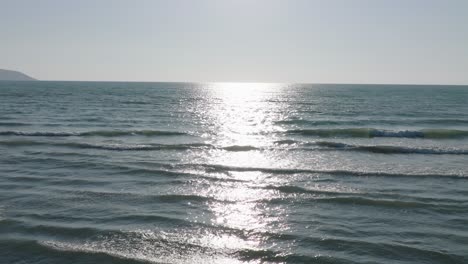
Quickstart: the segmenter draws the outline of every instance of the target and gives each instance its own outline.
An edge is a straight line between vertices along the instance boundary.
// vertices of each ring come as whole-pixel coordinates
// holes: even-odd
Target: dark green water
[[[468,263],[468,87],[455,86],[218,84],[177,83],[13,82],[0,82],[0,263],[325,263]]]

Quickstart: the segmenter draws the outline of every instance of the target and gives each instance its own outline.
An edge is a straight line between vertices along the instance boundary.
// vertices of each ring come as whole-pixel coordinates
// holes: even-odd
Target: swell
[[[30,234],[39,235],[44,235],[51,234],[60,235],[61,237],[80,238],[84,238],[93,236],[97,234],[105,235],[107,234],[111,234],[118,231],[108,229],[104,229],[89,227],[73,227],[61,226],[55,223],[53,226],[48,224],[30,223],[24,221],[9,219],[7,219],[0,222],[0,234],[22,234],[26,235]]]
[[[284,253],[273,249],[251,248],[237,247],[233,250],[226,248],[221,249],[211,247],[192,240],[186,240],[178,236],[174,238],[171,234],[165,235],[144,231],[140,232],[110,231],[87,229],[77,229],[76,232],[84,230],[84,234],[79,233],[80,242],[74,235],[72,242],[64,242],[56,240],[40,241],[26,238],[18,239],[4,238],[0,240],[0,247],[3,252],[13,252],[22,256],[18,259],[26,260],[33,255],[43,257],[47,260],[54,259],[69,260],[75,258],[88,263],[136,263],[159,262],[165,259],[185,263],[204,263],[188,260],[192,257],[203,257],[207,263],[219,254],[232,256],[244,261],[250,261],[292,263],[356,263],[349,259],[338,258],[327,256],[315,256],[296,253]],[[250,235],[264,235],[268,238],[277,239],[281,241],[295,241],[295,245],[305,249],[314,244],[316,249],[335,252],[336,248],[345,248],[346,255],[351,254],[360,254],[381,262],[389,259],[385,256],[397,256],[401,259],[412,259],[416,258],[424,262],[457,263],[463,263],[463,257],[434,249],[429,249],[416,245],[407,245],[399,243],[388,243],[370,238],[362,239],[350,238],[291,235],[260,233],[254,233]],[[89,231],[99,231],[100,236],[93,236],[85,233]],[[7,260],[8,255],[2,255],[0,260]],[[186,256],[188,261],[183,261],[180,256]],[[58,239],[55,234],[53,239]]]
[[[70,242],[66,241],[61,241],[54,235],[53,240],[39,241],[27,237],[19,239],[0,239],[0,248],[7,252],[24,255],[18,259],[24,260],[32,255],[44,257],[47,260],[59,258],[63,262],[57,261],[53,263],[65,263],[71,259],[76,259],[86,263],[141,263],[175,263],[223,263],[230,259],[229,263],[233,261],[238,255],[236,253],[248,250],[250,254],[250,258],[261,260],[263,256],[267,251],[269,255],[280,253],[268,250],[254,249],[244,249],[244,246],[240,246],[234,249],[227,247],[219,247],[215,244],[199,242],[193,239],[189,239],[185,238],[179,234],[174,235],[169,233],[162,232],[130,231],[114,231],[87,239],[79,240],[73,238]],[[0,260],[12,260],[6,258],[11,256],[0,256]]]
[[[468,155],[468,149],[451,149],[429,148],[415,148],[399,146],[377,145],[355,145],[337,142],[326,141],[308,142],[304,142],[292,140],[282,140],[273,142],[277,147],[283,145],[291,145],[314,146],[323,147],[326,149],[308,148],[303,147],[293,148],[280,147],[278,148],[263,148],[246,145],[246,146],[237,145],[222,147],[204,143],[170,144],[95,144],[72,142],[50,142],[26,140],[13,140],[11,141],[0,141],[0,145],[12,147],[27,146],[36,146],[40,145],[62,147],[86,149],[96,149],[114,151],[147,151],[170,150],[184,150],[207,149],[214,149],[223,150],[231,152],[237,152],[261,150],[300,150],[311,151],[331,149],[334,150],[367,152],[385,154],[407,154],[462,155]],[[53,152],[49,155],[63,155],[61,153],[55,154]],[[70,155],[81,155],[78,153],[71,153]]]
[[[77,132],[46,132],[38,131],[34,132],[16,131],[0,131],[0,136],[17,136],[40,137],[92,137],[94,136],[107,137],[134,136],[134,135],[145,136],[172,136],[189,135],[188,133],[175,131],[148,130],[95,130],[97,131]]]
[[[313,126],[340,125],[344,126],[355,125],[383,125],[381,124],[390,125],[409,125],[418,124],[425,125],[423,124],[432,125],[468,125],[468,119],[459,119],[455,118],[449,119],[439,119],[435,118],[433,119],[391,119],[369,120],[317,120],[295,119],[276,121],[275,124],[296,125],[308,125]]]
[[[268,185],[270,186],[263,187],[263,189],[280,191],[280,192],[284,193],[301,194],[324,195],[341,195],[346,193],[335,191],[320,190],[312,189],[307,189],[302,187],[291,185],[286,185],[278,186]]]
[[[459,205],[451,204],[431,203],[407,200],[395,199],[374,199],[356,196],[342,196],[340,197],[328,197],[314,198],[313,201],[318,202],[332,203],[346,205],[350,204],[352,205],[367,206],[400,209],[425,209],[434,211],[442,213],[458,212],[462,212],[466,206],[462,204]]]
[[[199,143],[183,144],[171,144],[173,145],[165,144],[103,144],[101,145],[97,144],[75,143],[62,143],[58,146],[73,147],[87,149],[99,149],[103,150],[126,151],[140,151],[163,150],[177,150],[200,149],[208,149],[213,147],[208,144]]]
[[[331,137],[350,137],[363,138],[386,137],[409,138],[417,138],[440,139],[455,139],[468,137],[468,131],[464,130],[448,129],[433,129],[411,130],[394,131],[370,128],[343,128],[339,129],[301,129],[287,130],[285,134],[296,134],[306,136]]]
[[[38,258],[49,263],[114,263],[118,264],[171,263],[232,263],[245,262],[300,263],[322,263],[326,264],[357,263],[351,260],[328,256],[309,256],[298,254],[288,254],[270,249],[251,249],[247,248],[235,250],[225,248],[221,251],[216,249],[191,243],[184,243],[161,239],[143,238],[136,241],[132,240],[137,248],[125,246],[121,237],[110,238],[103,238],[115,240],[73,242],[63,242],[54,240],[44,241],[29,239],[0,239],[0,249],[5,252],[14,252],[14,254],[7,254],[0,257],[5,263],[11,263],[36,262]]]
[[[170,167],[176,169],[186,169],[203,170],[207,172],[222,172],[227,173],[232,171],[241,172],[249,172],[256,171],[265,173],[285,175],[292,174],[323,174],[339,176],[371,176],[394,177],[447,177],[457,179],[461,178],[462,179],[467,178],[468,176],[463,174],[419,174],[397,173],[393,173],[378,171],[373,172],[371,171],[336,170],[318,170],[312,169],[290,168],[276,168],[254,167],[244,167],[209,164],[175,164]]]
[[[309,256],[300,254],[284,253],[270,249],[253,249],[241,247],[237,249],[224,248],[220,249],[187,241],[175,241],[158,237],[132,237],[128,238],[134,247],[125,244],[125,237],[118,236],[114,237],[110,236],[97,241],[65,242],[55,240],[43,241],[28,239],[0,239],[0,248],[7,252],[14,252],[14,255],[0,256],[0,260],[17,263],[35,259],[39,256],[44,260],[56,263],[62,263],[74,260],[85,263],[133,263],[137,264],[148,263],[218,263],[246,261],[252,262],[299,263],[356,263],[348,259],[343,259],[327,256]]]
[[[0,122],[0,127],[4,126],[8,127],[9,126],[27,126],[31,125],[27,123],[15,122]]]
[[[327,251],[332,250],[335,254],[338,247],[348,258],[344,259],[333,256],[319,255],[311,256],[296,254],[286,254],[269,250],[245,250],[237,251],[242,260],[250,261],[260,259],[265,262],[280,263],[328,263],[332,264],[343,263],[363,263],[361,262],[354,262],[352,257],[348,255],[357,255],[366,256],[366,260],[375,260],[365,263],[387,263],[391,259],[397,258],[403,260],[412,260],[417,259],[421,263],[463,263],[464,258],[460,256],[448,253],[449,252],[422,248],[415,245],[407,245],[396,243],[385,243],[381,241],[369,240],[362,240],[347,238],[312,237],[314,236],[296,240],[296,245],[300,245],[305,248],[310,248],[310,245],[314,245],[316,249],[321,249]],[[393,255],[393,258],[388,257]]]
[[[305,196],[301,198],[304,202],[308,200],[314,203],[320,202],[323,203],[331,203],[343,205],[353,205],[368,206],[401,209],[423,209],[430,210],[435,212],[444,213],[463,212],[466,205],[463,201],[448,199],[429,199],[422,197],[403,195],[387,195],[379,193],[372,193],[347,191],[309,189],[292,185],[285,185],[281,186],[269,186],[263,187],[264,189],[275,190],[287,194],[306,194],[310,195],[309,197]],[[262,199],[263,202],[269,203],[275,200]],[[281,198],[282,203],[283,202],[288,199]]]
[[[385,137],[412,138],[448,139],[455,138],[464,138],[468,137],[468,131],[464,130],[450,129],[433,129],[411,130],[396,131],[368,128],[342,128],[338,129],[299,129],[287,130],[285,134],[297,134],[307,136],[332,137],[355,137],[362,138]],[[96,136],[103,137],[140,136],[145,136],[149,137],[154,136],[175,136],[190,135],[189,133],[176,131],[146,130],[95,130],[97,131],[77,132],[49,132],[35,131],[31,132],[21,131],[0,131],[0,136],[15,136],[38,137],[91,137]]]
[[[54,247],[50,243],[40,242],[36,240],[29,240],[9,239],[7,240],[0,240],[0,248],[5,252],[14,252],[14,255],[10,254],[0,256],[0,260],[4,260],[4,263],[27,263],[28,261],[35,262],[37,261],[37,257],[40,256],[49,263],[65,263],[74,260],[78,263],[82,261],[85,263],[97,263],[138,264],[151,263],[146,260],[141,260],[137,258],[131,258],[109,254],[104,254],[100,252],[70,250],[60,250],[60,248]]]
[[[202,227],[206,229],[221,230],[226,229],[222,226],[214,226],[210,224],[177,217],[166,216],[163,214],[139,214],[125,212],[119,215],[114,215],[106,217],[93,217],[79,216],[71,217],[65,216],[61,219],[55,219],[39,214],[26,214],[22,216],[18,216],[14,219],[5,219],[0,222],[0,237],[4,236],[14,237],[12,236],[24,237],[28,237],[32,235],[35,237],[45,237],[52,236],[62,239],[84,239],[92,237],[138,235],[134,233],[126,231],[122,227],[129,224],[133,225],[137,223],[157,223],[159,228],[190,228],[195,226]],[[233,229],[233,233],[240,230]]]
[[[154,162],[148,163],[152,167],[140,166],[145,164],[134,163],[138,166],[124,166],[120,164],[84,161],[75,161],[46,157],[42,158],[38,157],[16,157],[8,160],[8,162],[19,164],[24,164],[24,162],[29,162],[46,163],[53,162],[68,168],[75,168],[79,169],[88,168],[116,169],[125,170],[129,173],[155,173],[168,174],[177,176],[188,175],[197,175],[200,173],[223,173],[229,175],[231,171],[242,172],[251,172],[256,171],[271,174],[321,174],[341,176],[371,176],[394,177],[448,177],[456,179],[463,179],[468,177],[465,173],[440,174],[396,173],[380,171],[335,170],[318,169],[300,168],[286,168],[230,166],[217,164],[199,163],[156,163]],[[223,178],[219,180],[234,180],[229,178]],[[0,145],[5,142],[0,141]]]
[[[73,142],[51,142],[27,140],[13,140],[9,141],[0,141],[0,145],[13,147],[18,146],[36,146],[41,145],[63,147],[87,149],[95,149],[119,151],[135,151],[168,150],[178,150],[201,149],[217,149],[234,152],[258,150],[261,149],[250,145],[245,146],[237,145],[222,147],[216,146],[211,144],[201,143],[173,144],[103,144],[96,144]]]
[[[468,155],[468,149],[450,149],[428,148],[417,148],[398,146],[374,145],[369,146],[361,145],[355,145],[336,142],[331,142],[323,141],[321,142],[315,142],[316,145],[333,149],[337,150],[354,151],[358,151],[375,153],[386,154],[423,154],[446,155]]]
[[[427,148],[420,148],[399,146],[381,145],[356,145],[330,141],[325,141],[307,142],[295,140],[285,139],[287,140],[279,140],[274,142],[275,145],[280,146],[284,145],[291,146],[290,150],[298,150],[315,151],[320,150],[320,151],[329,149],[333,150],[352,151],[356,151],[376,153],[385,154],[425,154],[432,155],[430,154],[441,155],[468,155],[468,149],[457,149]],[[323,147],[321,148],[307,148],[309,147]]]
[[[343,264],[345,263],[354,264],[357,263],[348,259],[341,259],[336,257],[316,255],[317,256],[310,256],[298,254],[288,254],[271,250],[262,250],[244,249],[236,252],[236,254],[241,260],[249,262],[254,261],[261,260],[261,263],[311,263],[334,264]]]
[[[131,201],[133,200],[141,202],[147,202],[170,203],[184,203],[188,202],[197,203],[205,203],[212,202],[229,203],[229,201],[221,200],[208,196],[204,196],[192,194],[160,194],[162,195],[150,194],[124,192],[102,191],[75,191],[70,188],[66,188],[61,190],[55,190],[63,193],[64,194],[70,194],[79,197],[85,197],[91,199],[125,199],[125,201]]]
[[[178,178],[197,179],[201,179],[216,182],[244,182],[245,180],[233,178],[225,175],[215,175],[203,174],[196,170],[194,171],[190,169],[199,169],[199,165],[193,163],[193,166],[165,163],[160,163],[152,162],[148,163],[142,162],[129,163],[101,162],[94,160],[81,160],[44,157],[28,157],[27,159],[20,157],[15,157],[8,161],[11,163],[23,164],[26,162],[32,162],[36,165],[46,163],[59,165],[63,168],[81,170],[86,169],[90,169],[94,171],[101,170],[107,172],[103,175],[108,175],[110,176],[119,174],[128,175],[132,177],[131,181],[135,183],[138,181],[134,178],[138,176],[140,180],[151,180],[154,185],[154,183],[164,179],[164,182],[170,181],[176,183]],[[36,172],[35,174],[50,178],[50,174],[45,173],[43,176],[41,172]],[[117,177],[113,177],[113,181],[118,181],[123,179]],[[90,183],[97,184],[94,178]],[[151,175],[156,177],[147,177]]]
[[[73,142],[47,142],[43,141],[21,140],[15,140],[13,141],[0,141],[0,145],[13,147],[18,146],[35,146],[42,145],[46,146],[67,147],[71,148],[92,149],[111,150],[120,151],[131,150],[135,151],[140,150],[140,151],[149,150],[160,150],[181,149],[208,148],[212,147],[211,145],[199,143],[185,144],[176,144],[172,145],[160,144],[96,144]]]
[[[415,263],[415,258],[417,263],[463,263],[464,257],[452,254],[444,250],[440,250],[424,248],[419,245],[415,244],[412,245],[399,243],[398,242],[390,243],[372,239],[368,240],[364,240],[347,238],[322,238],[310,237],[302,240],[301,243],[310,244],[312,243],[320,248],[327,249],[336,249],[336,247],[344,249],[351,249],[352,254],[360,255],[364,255],[369,258],[375,259],[377,261],[371,263],[392,263],[391,259],[393,260],[397,258],[401,260],[407,260],[409,261],[404,263]],[[347,261],[343,263],[349,263]]]
[[[157,223],[161,227],[172,227],[176,226],[180,227],[184,226],[189,227],[193,225],[193,222],[186,219],[159,214],[151,214],[122,211],[117,214],[105,216],[99,215],[86,216],[84,215],[48,214],[30,213],[22,213],[13,216],[15,220],[7,220],[0,224],[0,232],[23,234],[28,234],[32,233],[36,234],[45,235],[51,233],[59,235],[62,237],[69,237],[73,238],[80,237],[85,237],[110,234],[118,232],[122,225],[131,224],[136,224],[149,223],[153,224]],[[70,225],[71,221],[74,224]],[[94,226],[92,229],[90,226]]]

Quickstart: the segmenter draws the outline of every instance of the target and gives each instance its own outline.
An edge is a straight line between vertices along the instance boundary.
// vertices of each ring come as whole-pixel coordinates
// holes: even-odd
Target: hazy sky
[[[231,81],[353,83],[435,83],[468,84],[468,0],[322,0],[105,0],[0,0],[0,68],[19,70],[40,79],[55,80],[184,81]]]

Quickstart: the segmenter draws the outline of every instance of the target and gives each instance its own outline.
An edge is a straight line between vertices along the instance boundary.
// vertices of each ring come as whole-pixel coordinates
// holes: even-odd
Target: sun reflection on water
[[[266,143],[265,136],[261,133],[271,132],[278,128],[273,122],[278,118],[279,111],[275,111],[278,105],[271,102],[280,92],[281,86],[277,84],[255,83],[219,83],[206,86],[211,103],[207,105],[207,109],[201,109],[209,118],[216,134],[212,139],[221,145],[257,145]]]
[[[205,85],[202,90],[209,99],[209,104],[201,105],[197,110],[199,115],[204,115],[205,125],[215,133],[207,136],[208,143],[222,147],[249,146],[254,148],[239,148],[239,151],[213,150],[205,152],[205,156],[194,158],[202,163],[238,167],[273,167],[279,163],[277,156],[264,150],[260,147],[270,146],[275,139],[273,132],[281,129],[274,121],[283,119],[288,112],[287,105],[279,103],[283,86],[276,84],[238,83],[218,83]],[[213,198],[215,202],[209,202],[208,207],[210,212],[207,220],[211,225],[220,226],[229,230],[241,230],[248,233],[239,246],[239,241],[229,236],[218,236],[215,240],[209,233],[207,237],[214,243],[227,247],[231,246],[241,248],[247,246],[260,249],[264,246],[262,236],[257,234],[281,232],[287,230],[287,208],[269,203],[270,199],[279,198],[278,192],[260,187],[277,180],[259,171],[230,171],[226,177],[235,181],[214,183],[195,189],[196,194]],[[194,156],[187,157],[187,163],[193,162]],[[228,245],[235,242],[235,245]],[[205,171],[201,173],[210,173]]]

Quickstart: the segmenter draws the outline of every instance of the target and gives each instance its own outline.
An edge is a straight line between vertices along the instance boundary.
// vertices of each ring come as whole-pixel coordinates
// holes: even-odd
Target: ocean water
[[[334,85],[197,83],[14,82],[0,82],[0,263],[398,263],[468,263],[468,86]]]

